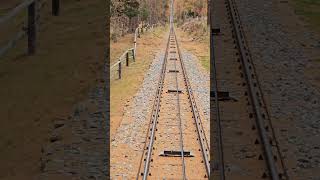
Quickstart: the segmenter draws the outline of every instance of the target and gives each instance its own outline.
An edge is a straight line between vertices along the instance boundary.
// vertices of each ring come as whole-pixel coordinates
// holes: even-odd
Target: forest
[[[140,25],[144,27],[154,25],[163,25],[167,23],[169,19],[169,10],[170,0],[111,0],[111,30],[110,37],[114,40],[123,35],[134,32],[135,28]],[[187,19],[192,18],[196,18],[207,17],[207,13],[208,5],[207,7],[208,0],[174,0],[175,16],[175,21],[183,22]]]

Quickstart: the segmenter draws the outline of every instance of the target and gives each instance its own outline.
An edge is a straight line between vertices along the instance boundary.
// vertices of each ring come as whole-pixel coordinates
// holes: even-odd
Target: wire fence
[[[60,11],[60,0],[25,0],[6,14],[0,18],[0,28],[6,28],[2,32],[4,38],[0,37],[6,41],[1,43],[0,48],[0,58],[11,49],[15,47],[20,40],[27,36],[27,51],[29,55],[35,54],[37,45],[37,32],[39,32],[41,27],[46,21],[45,17],[50,10],[49,5],[49,1],[52,1],[51,7],[51,11],[53,16],[58,16]]]

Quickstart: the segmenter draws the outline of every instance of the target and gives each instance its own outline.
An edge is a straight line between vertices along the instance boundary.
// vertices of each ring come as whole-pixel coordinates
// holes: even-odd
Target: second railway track
[[[170,30],[166,51],[155,100],[153,105],[151,118],[149,128],[137,178],[139,179],[208,179],[210,172],[209,144],[202,123],[196,103],[186,71],[173,27]]]

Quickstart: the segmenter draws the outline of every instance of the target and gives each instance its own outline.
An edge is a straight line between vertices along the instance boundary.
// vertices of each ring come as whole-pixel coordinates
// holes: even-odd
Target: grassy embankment
[[[165,39],[165,34],[168,27],[158,27],[153,31],[149,31],[142,34],[140,38],[137,39],[137,55],[136,62],[130,64],[130,66],[124,68],[122,78],[121,80],[112,80],[110,90],[111,106],[111,137],[113,136],[120,124],[124,112],[123,109],[133,97],[142,83],[145,73],[150,66],[153,60],[156,53],[161,50],[163,43]],[[110,51],[111,51],[111,65],[115,62],[120,55],[127,49],[133,47],[133,34],[129,34],[120,39],[117,43],[112,43]]]
[[[179,44],[182,48],[187,50],[189,51],[199,59],[200,63],[208,73],[210,70],[210,44],[209,29],[206,24],[206,21],[202,20],[202,21],[193,20],[190,22],[186,23],[183,25],[178,27],[177,29],[177,33],[178,39],[180,43]]]
[[[30,179],[34,179],[40,171],[40,164],[41,146],[47,142],[49,129],[53,126],[52,121],[57,118],[65,118],[71,114],[73,105],[78,102],[87,97],[90,88],[94,87],[99,83],[101,83],[104,61],[103,57],[104,53],[105,40],[103,36],[105,22],[103,1],[99,0],[84,1],[70,0],[65,0],[61,5],[61,15],[57,17],[51,16],[51,7],[50,2],[46,8],[42,18],[43,22],[38,33],[38,46],[37,53],[32,56],[26,55],[26,38],[20,41],[17,46],[9,51],[0,61],[0,82],[1,86],[0,91],[0,121],[1,125],[0,134],[0,179],[13,180]],[[16,2],[12,1],[11,8],[16,6]],[[8,10],[2,9],[1,14],[5,14]],[[7,8],[9,7],[9,0],[5,6],[0,6]]]

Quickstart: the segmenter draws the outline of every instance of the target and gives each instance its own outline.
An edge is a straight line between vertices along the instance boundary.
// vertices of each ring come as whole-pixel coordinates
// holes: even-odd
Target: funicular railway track
[[[222,32],[217,31],[214,27],[212,30],[212,39],[211,44],[215,46],[214,49],[215,53],[212,67],[214,72],[212,77],[214,86],[214,91],[211,96],[211,115],[215,120],[213,126],[215,140],[212,144],[211,148],[215,151],[213,160],[215,163],[212,174],[212,179],[270,179],[274,180],[285,179],[289,179],[282,158],[270,118],[252,59],[236,5],[235,0],[217,0],[215,3],[217,13],[212,16],[212,22],[217,19],[214,15],[221,17],[220,20]],[[228,97],[224,97],[226,89],[235,95],[237,101],[227,101]],[[221,100],[227,100],[222,102]]]
[[[205,134],[192,90],[182,58],[179,47],[173,27],[171,27],[165,55],[155,100],[152,109],[152,113],[148,132],[138,174],[136,179],[208,179],[210,171],[209,143]]]

